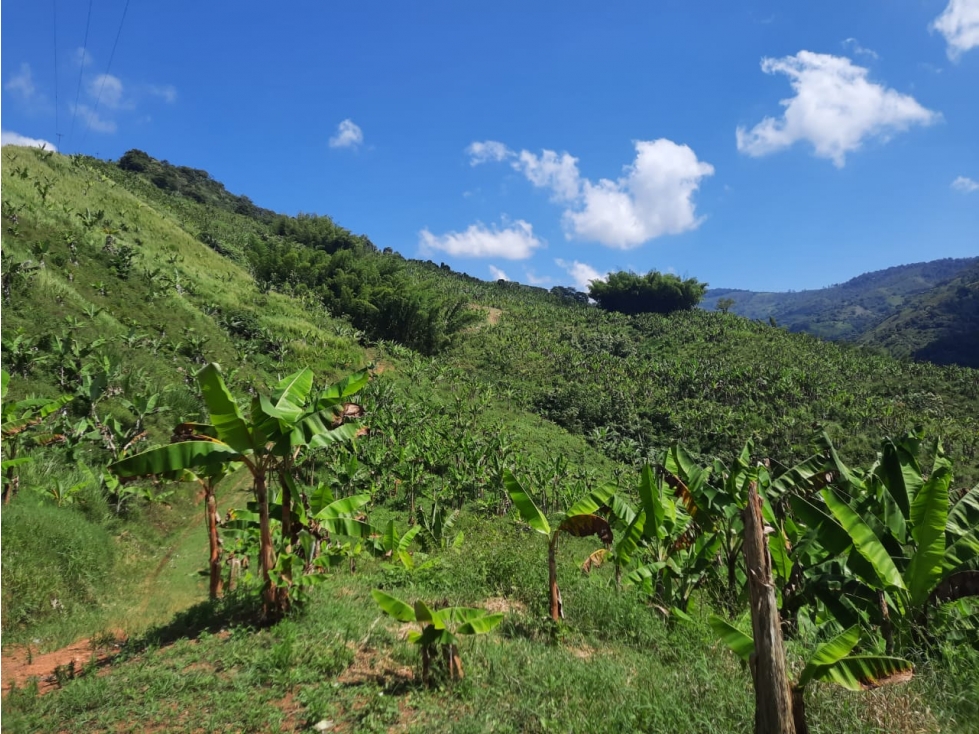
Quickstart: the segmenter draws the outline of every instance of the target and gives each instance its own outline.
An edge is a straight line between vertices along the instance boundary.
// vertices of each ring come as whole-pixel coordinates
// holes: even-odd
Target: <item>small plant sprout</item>
[[[450,680],[459,680],[465,676],[458,651],[459,635],[471,636],[489,633],[500,624],[504,617],[502,613],[490,613],[479,608],[454,607],[432,610],[423,601],[416,601],[413,607],[402,601],[379,590],[374,590],[371,595],[385,613],[401,622],[421,624],[422,629],[409,631],[407,639],[420,647],[422,658],[422,677],[426,685],[431,684],[433,664],[444,666],[444,671]]]

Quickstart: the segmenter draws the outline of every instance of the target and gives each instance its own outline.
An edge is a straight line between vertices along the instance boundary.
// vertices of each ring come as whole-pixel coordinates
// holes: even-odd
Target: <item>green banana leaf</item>
[[[923,484],[912,502],[910,513],[912,522],[911,533],[917,544],[917,548],[906,571],[905,576],[911,603],[914,607],[924,603],[942,577],[942,567],[946,552],[946,527],[949,505],[949,487],[952,479],[951,464],[943,457],[937,457],[934,471],[928,481]]]
[[[802,688],[815,678],[823,667],[833,665],[843,658],[849,655],[859,642],[861,634],[860,625],[854,625],[832,639],[818,646],[806,664],[796,684],[797,688]]]
[[[754,652],[754,643],[752,638],[739,630],[725,620],[715,615],[711,615],[708,620],[709,624],[719,639],[741,659],[747,663]]]
[[[379,590],[373,590],[371,594],[375,601],[385,613],[397,620],[403,622],[412,622],[416,621],[416,614],[414,609],[410,606],[402,601]]]
[[[456,633],[462,635],[476,635],[488,633],[500,624],[504,618],[503,613],[486,614],[484,611],[484,616],[479,616],[471,619],[465,622],[456,629]]]
[[[896,442],[889,440],[884,442],[881,462],[876,472],[883,482],[888,492],[901,510],[904,518],[911,519],[911,499],[916,497],[922,485],[922,473],[916,458],[920,442],[911,436]]]
[[[532,528],[542,534],[549,535],[551,530],[547,520],[513,474],[508,469],[504,469],[503,482],[511,500],[525,522]]]
[[[946,525],[946,532],[951,536],[958,537],[972,532],[979,524],[979,483],[957,501],[950,511]]]
[[[841,499],[837,496],[832,488],[826,488],[821,493],[826,505],[847,533],[856,549],[873,567],[882,585],[887,588],[906,589],[905,582],[890,556],[878,538],[864,520]]]
[[[360,494],[358,495],[353,495],[334,501],[322,509],[314,515],[315,519],[320,520],[328,520],[338,518],[352,513],[371,502],[371,494]]]
[[[312,388],[313,380],[313,372],[308,368],[303,368],[279,381],[273,391],[272,398],[276,408],[281,408],[282,403],[286,402],[292,406],[301,406],[305,404]]]
[[[574,503],[568,510],[566,514],[569,518],[578,515],[594,515],[601,508],[608,505],[611,499],[616,494],[616,487],[613,485],[607,485],[595,490],[594,490]]]
[[[212,441],[184,441],[157,447],[128,457],[109,465],[108,469],[119,477],[129,477],[157,475],[202,467],[213,467],[220,463],[240,460],[242,455],[225,444]]]
[[[615,560],[618,566],[627,566],[631,561],[633,555],[637,550],[639,542],[642,538],[645,519],[645,511],[641,511],[631,522],[614,547]]]
[[[243,417],[237,404],[230,393],[222,377],[219,366],[215,363],[209,363],[197,373],[197,379],[209,414],[210,420],[221,440],[237,452],[244,454],[254,452],[260,443],[252,433],[251,429]]]
[[[841,659],[832,665],[824,666],[815,674],[814,679],[834,683],[852,691],[866,690],[889,684],[905,682],[912,677],[914,668],[911,662],[900,658],[885,656],[850,656]]]

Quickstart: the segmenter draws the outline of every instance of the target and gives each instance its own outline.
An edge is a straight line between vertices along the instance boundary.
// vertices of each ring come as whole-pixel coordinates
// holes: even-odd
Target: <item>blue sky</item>
[[[891,265],[979,253],[979,0],[830,0],[818,3],[754,2],[569,2],[283,3],[133,2],[106,0],[93,3],[86,45],[87,2],[9,0],[4,8],[2,31],[2,123],[4,143],[33,139],[57,143],[60,150],[116,158],[132,147],[177,164],[205,169],[229,188],[279,212],[319,212],[384,246],[488,279],[500,276],[541,285],[584,285],[588,279],[618,269],[673,271],[723,287],[780,290],[820,287]]]

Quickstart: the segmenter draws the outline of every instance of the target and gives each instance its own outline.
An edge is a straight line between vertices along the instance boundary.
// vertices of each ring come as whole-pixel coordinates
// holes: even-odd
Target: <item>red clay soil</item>
[[[2,658],[2,692],[5,696],[14,684],[20,687],[26,686],[33,677],[38,680],[38,693],[43,694],[59,687],[58,677],[56,671],[63,671],[62,676],[67,677],[72,669],[77,676],[92,662],[96,668],[104,667],[117,653],[120,641],[94,649],[91,639],[83,639],[58,650],[42,654],[36,653],[30,654],[27,647],[19,647],[4,652]]]

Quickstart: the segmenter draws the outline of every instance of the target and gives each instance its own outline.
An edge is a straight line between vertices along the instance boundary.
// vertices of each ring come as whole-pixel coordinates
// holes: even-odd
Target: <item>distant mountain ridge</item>
[[[708,290],[701,304],[702,309],[715,310],[723,299],[732,299],[731,312],[753,319],[774,320],[777,325],[794,332],[805,332],[830,340],[852,341],[884,348],[898,356],[908,356],[935,362],[979,366],[979,348],[970,345],[979,341],[979,257],[971,258],[950,258],[898,266],[863,274],[845,282],[821,289],[792,292],[757,292],[739,289],[717,288]]]

